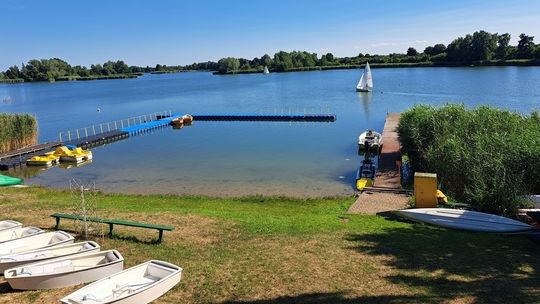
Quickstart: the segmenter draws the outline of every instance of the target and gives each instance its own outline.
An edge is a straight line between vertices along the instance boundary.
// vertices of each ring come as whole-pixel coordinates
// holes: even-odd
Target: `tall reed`
[[[28,114],[8,114],[0,113],[0,153],[14,150],[38,143],[37,142],[37,138],[38,134],[37,129],[37,122],[35,118]]]

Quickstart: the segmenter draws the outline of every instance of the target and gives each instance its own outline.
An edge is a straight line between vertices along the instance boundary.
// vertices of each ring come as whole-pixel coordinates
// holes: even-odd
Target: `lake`
[[[467,67],[463,68],[400,68],[372,69],[376,91],[370,94],[355,92],[355,87],[361,74],[361,70],[345,70],[216,76],[206,72],[148,75],[135,79],[47,83],[0,84],[0,112],[28,112],[38,117],[40,141],[56,141],[60,132],[125,118],[167,110],[180,114],[247,114],[332,113],[337,115],[337,121],[332,123],[272,122],[209,122],[195,121],[192,126],[177,130],[166,128],[92,149],[94,156],[93,163],[71,169],[53,167],[47,170],[32,169],[15,173],[26,177],[26,183],[69,189],[69,179],[76,178],[95,183],[98,189],[109,192],[142,193],[201,194],[213,196],[238,196],[250,194],[299,196],[328,196],[352,194],[354,190],[354,176],[360,161],[357,151],[357,136],[368,127],[382,132],[386,113],[403,111],[415,104],[463,103],[469,106],[489,105],[525,113],[540,107],[540,67]]]

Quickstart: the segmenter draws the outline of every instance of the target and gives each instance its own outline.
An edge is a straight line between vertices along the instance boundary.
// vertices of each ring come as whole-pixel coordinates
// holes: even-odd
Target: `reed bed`
[[[14,150],[38,143],[37,142],[37,138],[38,134],[37,129],[37,121],[32,115],[26,114],[10,114],[0,113],[0,153]]]

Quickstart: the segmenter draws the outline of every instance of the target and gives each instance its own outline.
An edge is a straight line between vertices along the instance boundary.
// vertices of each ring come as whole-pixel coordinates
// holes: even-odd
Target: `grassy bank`
[[[540,255],[537,246],[520,236],[501,236],[451,231],[386,219],[379,216],[355,216],[343,214],[354,200],[348,197],[310,200],[255,197],[228,199],[197,197],[111,195],[99,194],[98,199],[100,216],[176,226],[176,231],[166,233],[162,244],[149,244],[158,232],[117,227],[115,239],[97,238],[103,249],[116,248],[124,255],[128,267],[152,258],[167,260],[184,267],[184,275],[180,284],[155,303],[247,303],[254,304],[295,303],[438,303],[533,302],[537,300],[539,283]],[[23,189],[1,189],[0,198],[3,218],[12,218],[28,224],[51,228],[55,221],[47,216],[54,212],[68,212],[72,203],[70,193],[37,188]],[[77,287],[46,291],[12,292],[5,282],[0,282],[0,303],[52,303]],[[64,229],[74,227],[67,221],[60,226]]]
[[[37,143],[37,122],[33,116],[26,114],[6,114],[0,113],[0,153],[17,149]]]

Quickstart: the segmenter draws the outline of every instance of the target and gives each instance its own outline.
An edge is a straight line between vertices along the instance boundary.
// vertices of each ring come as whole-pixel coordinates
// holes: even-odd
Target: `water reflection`
[[[363,110],[366,119],[370,118],[370,107],[372,102],[373,94],[375,94],[371,92],[365,93],[367,92],[357,92],[357,97],[360,103],[362,104],[364,111]]]

